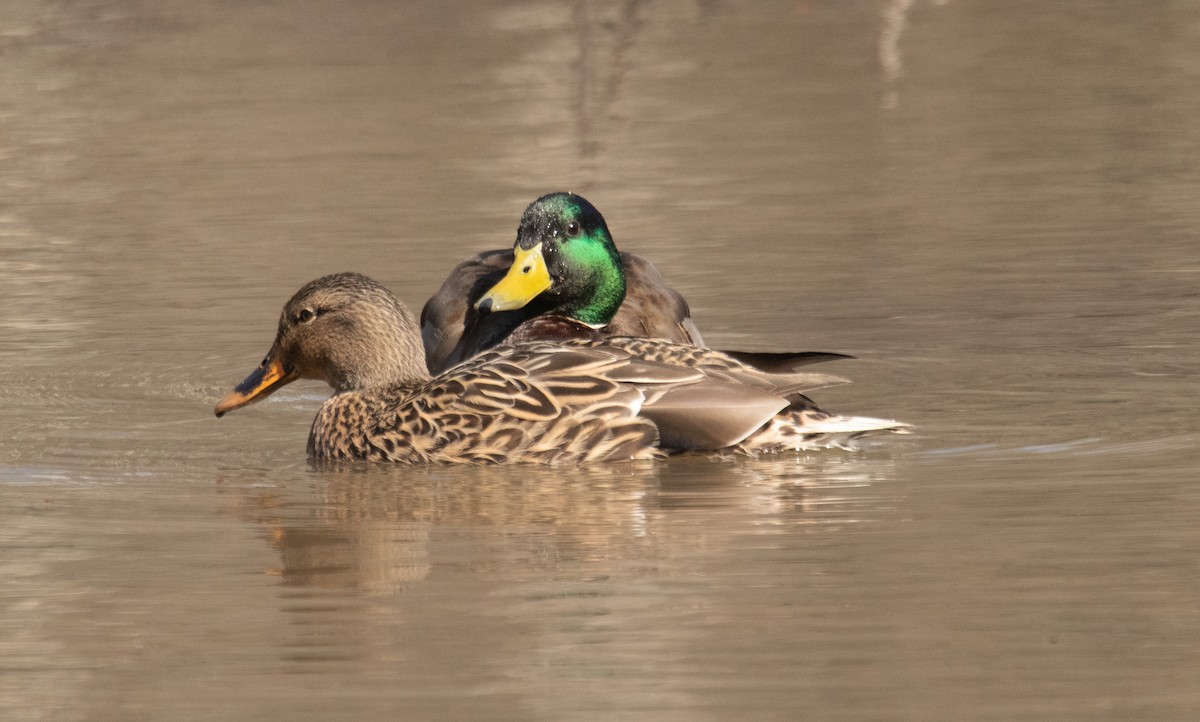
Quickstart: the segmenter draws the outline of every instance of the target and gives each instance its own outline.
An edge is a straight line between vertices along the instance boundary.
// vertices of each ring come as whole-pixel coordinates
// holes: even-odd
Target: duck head
[[[214,409],[217,416],[265,398],[285,385],[300,379],[324,380],[338,392],[388,388],[419,383],[430,378],[425,370],[419,329],[410,313],[388,289],[370,278],[357,273],[340,273],[323,277],[306,284],[286,304],[281,315],[275,340],[260,366],[224,397]]]
[[[605,221],[599,211],[580,195],[559,192],[543,196],[532,203],[523,213],[514,250],[515,259],[506,276],[480,298],[475,307],[483,312],[519,309],[540,296],[549,302],[549,314],[565,316],[596,327],[608,324],[625,298],[626,287],[621,260]]]

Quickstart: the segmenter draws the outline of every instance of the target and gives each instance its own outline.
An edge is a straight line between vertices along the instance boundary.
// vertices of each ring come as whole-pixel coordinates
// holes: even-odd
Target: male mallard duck
[[[841,380],[820,373],[767,373],[716,351],[655,339],[577,339],[560,342],[537,341],[499,346],[432,378],[425,368],[418,325],[402,303],[386,287],[360,274],[344,273],[319,278],[302,287],[283,308],[275,341],[261,365],[215,406],[217,416],[261,399],[298,378],[324,380],[336,391],[320,408],[309,434],[308,453],[317,459],[361,459],[415,463],[444,462],[572,462],[651,458],[668,450],[757,451],[837,445],[871,431],[902,429],[903,424],[877,419],[838,417],[823,412],[801,394]]]
[[[427,303],[421,318],[429,352],[430,328],[445,325],[432,323],[431,306],[445,308],[450,295],[464,305],[471,298],[473,306],[466,314],[466,331],[448,361],[460,360],[506,339],[510,342],[535,339],[600,338],[620,336],[662,338],[696,346],[704,345],[682,296],[666,286],[658,272],[650,262],[632,254],[618,252],[602,215],[584,197],[559,191],[537,199],[524,211],[513,252],[492,251],[460,264],[434,299]],[[725,350],[726,354],[768,372],[787,372],[812,363],[853,357],[829,352],[750,352]],[[447,288],[465,266],[485,257],[495,264],[487,274],[475,273],[469,294],[461,284],[453,290]]]
[[[552,314],[558,322],[543,319],[523,329],[518,338],[559,338],[575,336],[639,336],[663,338],[687,344],[704,345],[684,297],[668,286],[656,267],[642,256],[617,251],[602,214],[584,198],[570,193],[553,193],[535,200],[525,211],[518,230],[517,249],[522,248],[523,240],[546,236],[576,241],[560,254],[548,254],[556,278],[584,278],[588,283],[548,285],[532,292],[521,306],[493,303],[481,312],[479,299],[515,265],[513,250],[490,250],[467,259],[454,268],[437,293],[427,301],[420,315],[427,365],[434,374],[499,343],[532,319]],[[577,324],[566,323],[563,319],[573,319]]]

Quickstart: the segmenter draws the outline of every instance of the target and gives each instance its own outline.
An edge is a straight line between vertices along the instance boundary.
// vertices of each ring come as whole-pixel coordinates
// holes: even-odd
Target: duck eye
[[[306,308],[300,311],[297,316],[297,321],[300,323],[306,323],[312,320],[316,315],[312,309]]]
[[[566,235],[571,238],[579,236],[580,231],[580,227],[578,223],[572,220],[566,227]]]

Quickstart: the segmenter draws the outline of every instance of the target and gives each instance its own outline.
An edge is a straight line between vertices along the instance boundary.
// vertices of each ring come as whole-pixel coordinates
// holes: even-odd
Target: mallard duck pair
[[[298,378],[324,380],[336,391],[320,408],[309,435],[308,452],[316,459],[359,459],[413,463],[448,462],[526,462],[559,463],[653,458],[674,451],[733,451],[753,453],[843,445],[870,431],[902,431],[906,425],[892,420],[834,416],[821,410],[803,394],[844,379],[797,369],[835,354],[732,354],[702,348],[682,297],[664,285],[650,263],[619,256],[601,215],[580,196],[558,193],[536,200],[523,215],[511,264],[501,275],[505,258],[497,253],[481,255],[460,265],[424,309],[421,327],[390,290],[364,275],[343,272],[318,279],[302,287],[284,307],[274,343],[261,365],[216,406],[217,416],[261,399]],[[634,298],[644,305],[622,309]]]

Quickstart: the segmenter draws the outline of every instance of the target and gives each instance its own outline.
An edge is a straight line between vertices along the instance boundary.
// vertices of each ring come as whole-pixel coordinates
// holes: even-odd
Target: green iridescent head
[[[559,192],[540,197],[527,208],[521,220],[514,249],[515,260],[507,275],[483,296],[477,304],[478,309],[499,311],[521,308],[539,296],[549,301],[550,313],[569,317],[594,326],[608,324],[626,296],[625,278],[620,258],[603,217],[587,200],[577,195]]]

